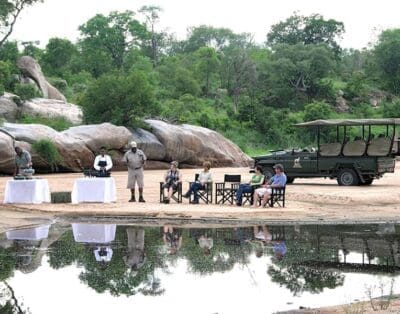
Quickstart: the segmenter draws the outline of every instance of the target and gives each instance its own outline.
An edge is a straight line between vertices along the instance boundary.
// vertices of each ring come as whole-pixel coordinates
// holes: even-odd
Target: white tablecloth
[[[116,232],[116,224],[93,224],[77,223],[73,223],[72,226],[74,238],[76,242],[95,243],[106,243],[114,241]]]
[[[45,202],[50,202],[50,192],[48,184],[48,180],[44,179],[32,179],[30,180],[10,180],[6,183],[4,199],[4,203],[22,203],[39,204]]]
[[[7,231],[6,233],[7,239],[12,240],[37,240],[46,239],[48,236],[50,225],[45,225],[39,227],[27,229],[23,229]]]
[[[89,202],[97,202],[108,203],[116,201],[116,191],[115,182],[114,178],[110,177],[108,178],[82,178],[75,180],[72,191],[71,198],[72,203]]]

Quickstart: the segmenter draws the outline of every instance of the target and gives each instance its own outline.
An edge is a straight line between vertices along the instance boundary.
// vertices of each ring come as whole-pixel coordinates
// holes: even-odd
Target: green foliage
[[[54,171],[57,166],[57,163],[61,161],[61,157],[55,145],[51,140],[43,139],[38,141],[37,141],[32,144],[32,149],[46,162],[50,165],[53,171]]]
[[[314,102],[305,106],[304,115],[304,121],[309,121],[321,119],[330,119],[333,113],[333,112],[330,106],[324,102]]]
[[[67,92],[68,84],[66,80],[60,78],[54,77],[47,79],[49,83],[59,90],[61,92],[64,94]]]
[[[383,105],[383,111],[384,117],[389,118],[399,118],[400,116],[400,99],[397,99],[397,100],[391,103],[389,103],[385,102]]]
[[[51,38],[47,44],[41,60],[45,73],[50,76],[63,76],[63,74],[70,64],[72,59],[78,52],[76,47],[73,43],[66,39],[56,38]]]
[[[67,129],[74,125],[70,122],[68,121],[64,118],[47,118],[36,116],[23,115],[18,119],[17,123],[30,124],[42,124],[50,127],[58,131],[62,131]]]
[[[0,86],[0,97],[4,95],[5,91],[5,89],[3,85],[1,83]]]
[[[142,118],[148,115],[153,115],[158,113],[158,107],[154,98],[154,89],[145,75],[140,72],[133,72],[126,77],[120,74],[116,74],[104,75],[90,85],[81,100],[81,104],[83,108],[85,121],[89,123],[100,123],[105,121],[109,121],[115,124],[129,126],[134,124],[135,120]]]
[[[392,30],[387,30],[382,32],[379,38],[379,41],[374,50],[377,65],[381,73],[381,78],[384,82],[384,86],[392,92],[398,95],[400,94],[400,29],[394,29]]]
[[[284,21],[276,24],[272,26],[270,31],[267,36],[267,42],[270,46],[274,46],[278,44],[287,44],[291,45],[302,44],[306,45],[311,44],[324,44],[333,49],[336,53],[340,53],[340,47],[337,41],[341,37],[344,32],[344,24],[333,19],[325,20],[320,14],[315,14],[308,16],[300,16],[295,13]]]
[[[23,101],[29,100],[33,98],[39,97],[42,95],[41,94],[37,89],[35,85],[29,84],[17,84],[15,87],[15,92],[20,98]]]
[[[25,8],[34,4],[38,2],[42,2],[42,0],[2,0],[0,3],[0,47],[6,42],[7,38],[11,35],[18,17],[23,10]]]

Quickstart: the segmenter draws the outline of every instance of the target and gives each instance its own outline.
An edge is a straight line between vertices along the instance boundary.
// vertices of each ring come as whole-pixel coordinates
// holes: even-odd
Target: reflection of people
[[[280,261],[285,255],[287,251],[286,243],[282,240],[274,240],[268,226],[254,226],[253,231],[253,240],[247,242],[254,244],[256,257],[262,257],[264,250],[264,246],[271,245],[275,256]]]
[[[27,169],[31,169],[32,167],[32,161],[30,153],[27,151],[16,145],[15,150],[16,154],[15,161],[15,166],[14,176],[18,174],[19,175],[25,175]]]
[[[96,261],[101,262],[110,262],[112,258],[113,252],[113,250],[109,247],[98,247],[93,251],[95,256]]]
[[[169,253],[172,255],[176,254],[182,245],[182,233],[180,229],[177,229],[170,226],[164,226],[163,231],[163,238],[162,238],[164,243],[169,249]]]
[[[123,162],[127,163],[128,171],[128,181],[127,188],[131,190],[131,198],[129,202],[136,202],[135,195],[135,186],[137,182],[139,193],[139,202],[145,202],[143,195],[144,179],[143,168],[145,164],[146,160],[146,155],[141,150],[137,148],[137,143],[133,141],[130,144],[131,149],[125,153],[123,158]]]
[[[186,193],[182,196],[189,199],[192,194],[194,195],[194,200],[191,204],[198,204],[199,202],[198,190],[203,189],[204,189],[206,184],[212,182],[212,178],[210,170],[211,166],[210,162],[207,161],[203,163],[204,170],[200,172],[199,177],[198,175],[197,181],[192,183],[187,193]]]
[[[110,171],[113,166],[112,160],[110,156],[106,154],[106,149],[103,145],[100,149],[100,154],[96,156],[93,167],[100,173],[100,176],[104,177]]]
[[[252,177],[249,183],[245,184],[240,184],[240,185],[236,193],[236,205],[241,207],[242,203],[242,194],[245,193],[253,192],[253,187],[262,184],[264,179],[264,175],[262,173],[262,169],[260,166],[256,166],[255,170],[255,174]]]
[[[126,265],[130,267],[132,271],[136,271],[144,265],[146,258],[144,247],[144,240],[145,232],[144,228],[138,227],[128,227],[126,230],[128,239],[127,246],[127,255],[124,259]]]
[[[171,162],[171,166],[170,168],[165,175],[164,180],[163,189],[164,197],[164,201],[165,203],[169,203],[170,199],[175,192],[177,191],[178,185],[182,180],[182,176],[178,168],[178,163],[177,161],[173,161]],[[166,198],[165,193],[167,193],[167,197]]]
[[[274,165],[275,175],[271,177],[267,183],[267,184],[263,185],[259,188],[255,190],[254,195],[254,202],[253,206],[257,206],[259,198],[261,198],[262,199],[261,206],[265,206],[269,199],[272,193],[272,188],[275,187],[283,187],[286,185],[287,179],[286,174],[285,176],[283,165],[279,164]]]
[[[207,236],[203,234],[204,235],[200,235],[197,240],[201,249],[203,250],[204,255],[209,255],[210,253],[210,251],[213,246],[213,238],[209,236]]]

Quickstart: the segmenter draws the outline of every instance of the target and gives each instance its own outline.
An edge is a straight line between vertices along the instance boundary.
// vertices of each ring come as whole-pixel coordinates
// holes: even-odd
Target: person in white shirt
[[[107,247],[97,247],[93,252],[95,256],[96,261],[101,262],[110,262],[112,258],[113,252],[113,251],[110,247],[106,246]]]
[[[188,198],[190,198],[193,193],[194,199],[192,203],[193,204],[198,204],[199,202],[199,198],[198,191],[202,189],[204,190],[206,186],[207,183],[211,183],[212,182],[212,178],[210,170],[211,166],[210,162],[207,161],[203,163],[204,170],[200,172],[196,182],[192,183],[189,189],[183,196],[183,197]]]
[[[100,176],[106,176],[106,172],[107,174],[111,169],[113,166],[112,160],[110,156],[106,154],[106,149],[103,145],[100,149],[100,154],[96,156],[93,167],[98,171],[100,172]]]

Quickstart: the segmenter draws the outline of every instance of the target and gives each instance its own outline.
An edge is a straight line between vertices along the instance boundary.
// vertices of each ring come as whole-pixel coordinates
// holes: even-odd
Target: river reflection
[[[0,236],[0,299],[1,313],[69,313],[73,312],[120,313],[131,313],[133,306],[140,313],[152,313],[159,311],[166,313],[241,313],[258,308],[263,313],[294,309],[300,306],[311,307],[348,303],[356,299],[367,299],[366,290],[373,285],[393,285],[393,293],[400,293],[400,285],[390,279],[398,277],[400,250],[400,230],[398,225],[320,226],[251,226],[231,228],[185,228],[173,225],[153,227],[129,225],[74,223],[72,225],[58,224],[27,229],[10,231]]]

